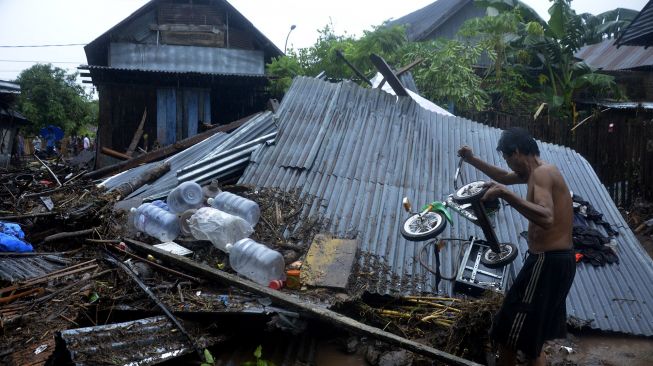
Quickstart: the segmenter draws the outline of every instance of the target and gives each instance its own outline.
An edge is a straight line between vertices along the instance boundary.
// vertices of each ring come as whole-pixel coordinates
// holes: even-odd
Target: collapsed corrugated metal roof
[[[144,199],[164,197],[182,181],[193,180],[200,184],[206,183],[215,178],[223,178],[233,174],[238,170],[242,171],[248,162],[252,149],[244,153],[239,147],[271,134],[276,130],[272,112],[262,112],[252,117],[248,122],[229,134],[218,133],[197,144],[186,149],[168,158],[164,161],[170,163],[170,170],[154,182],[143,186],[132,193],[127,198],[140,198]],[[109,178],[101,184],[110,190],[139,176],[160,162],[154,162],[134,168]],[[228,169],[216,169],[201,175],[205,166],[215,161],[216,156],[220,159],[233,163]],[[178,179],[178,174],[176,173],[181,170],[186,173],[191,173],[192,178]],[[257,142],[257,144],[265,144],[266,138]],[[239,159],[233,159],[234,155],[238,155]],[[197,169],[198,174],[192,174]]]
[[[318,203],[303,208],[305,215],[320,215],[328,221],[327,231],[339,236],[357,236],[362,254],[358,259],[363,271],[369,270],[381,274],[367,282],[369,291],[381,293],[434,292],[435,278],[416,261],[424,242],[409,242],[401,237],[399,228],[405,218],[401,205],[402,197],[407,196],[417,205],[445,198],[453,189],[452,181],[457,161],[457,148],[468,143],[477,154],[491,163],[508,168],[495,149],[501,130],[458,117],[443,116],[423,109],[410,98],[397,98],[377,89],[364,89],[350,82],[335,84],[302,77],[295,79],[278,110],[279,129],[275,145],[263,147],[255,153],[239,183],[290,190],[297,189],[304,194],[318,196]],[[547,143],[540,143],[542,158],[558,166],[573,191],[586,199],[598,210],[604,213],[604,219],[614,224],[621,234],[617,239],[620,264],[595,268],[584,264],[579,265],[575,281],[567,300],[568,315],[587,322],[591,328],[649,336],[653,333],[653,283],[644,279],[653,278],[653,263],[630,230],[588,162],[571,149]],[[499,240],[517,242],[521,253],[510,268],[513,275],[521,266],[528,246],[519,234],[527,229],[527,221],[511,207],[505,207],[493,218]],[[481,230],[469,222],[458,218],[453,226],[447,228],[442,236],[466,238],[473,234],[483,237]],[[448,276],[459,264],[460,246],[451,242],[442,253],[442,272]],[[468,181],[487,178],[467,165],[464,169]],[[442,280],[440,290],[451,294],[451,283]],[[515,186],[514,190],[523,197],[526,193],[526,186]],[[434,266],[435,256],[430,252],[427,264]]]
[[[12,282],[38,277],[63,268],[72,261],[56,255],[44,255],[42,256],[33,256],[3,257],[0,258],[0,279]]]
[[[72,361],[76,365],[116,364],[125,365],[152,365],[174,358],[192,351],[185,337],[181,332],[177,332],[173,323],[163,315],[134,321],[67,330],[61,332],[60,336],[71,356]]]
[[[608,39],[599,43],[585,46],[575,53],[575,57],[584,61],[585,63],[594,68],[607,71],[614,71],[653,66],[653,48],[647,48],[632,46],[622,46],[617,48],[614,40]]]

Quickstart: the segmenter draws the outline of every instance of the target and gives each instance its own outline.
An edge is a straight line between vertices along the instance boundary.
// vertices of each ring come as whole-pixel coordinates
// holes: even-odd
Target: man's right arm
[[[462,157],[464,161],[475,167],[477,169],[481,171],[493,180],[504,185],[521,184],[527,183],[527,181],[518,176],[515,172],[510,172],[496,166],[492,165],[477,157],[473,153],[470,147],[464,146],[458,150],[458,155]]]

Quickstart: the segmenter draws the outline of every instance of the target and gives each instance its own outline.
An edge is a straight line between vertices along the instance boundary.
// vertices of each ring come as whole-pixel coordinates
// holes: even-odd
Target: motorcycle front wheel
[[[401,227],[401,235],[406,239],[410,241],[422,241],[434,238],[444,230],[446,226],[446,220],[443,214],[439,212],[429,212],[423,215],[414,214],[407,218]]]
[[[516,245],[511,243],[499,243],[500,250],[499,254],[491,250],[493,249],[488,249],[482,254],[481,261],[486,267],[491,268],[499,268],[509,264],[516,258],[518,253],[518,249]]]

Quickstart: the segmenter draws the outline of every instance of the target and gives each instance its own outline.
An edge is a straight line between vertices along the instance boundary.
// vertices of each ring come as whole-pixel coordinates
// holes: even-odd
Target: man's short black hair
[[[510,157],[517,149],[521,154],[539,156],[540,152],[536,142],[527,130],[518,127],[514,127],[503,131],[500,138],[497,146],[497,150]]]

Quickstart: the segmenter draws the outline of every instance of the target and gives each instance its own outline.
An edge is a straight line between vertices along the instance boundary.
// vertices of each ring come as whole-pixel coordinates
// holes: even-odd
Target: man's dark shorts
[[[529,254],[520,272],[505,297],[502,307],[495,316],[490,334],[492,339],[510,349],[522,351],[530,360],[538,357],[546,340],[566,337],[566,297],[572,284],[576,271],[575,254],[572,249],[567,251],[551,251],[538,254]]]

